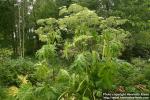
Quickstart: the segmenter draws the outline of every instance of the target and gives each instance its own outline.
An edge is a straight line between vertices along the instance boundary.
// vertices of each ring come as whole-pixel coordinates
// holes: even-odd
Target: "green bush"
[[[7,96],[6,89],[0,86],[0,100],[6,99]]]
[[[19,85],[19,83],[20,83],[18,79],[18,75],[28,75],[29,80],[33,81],[33,73],[35,69],[34,63],[30,60],[32,59],[24,59],[18,58],[20,59],[10,59],[6,60],[3,64],[0,64],[0,74],[1,72],[0,79],[0,84],[6,86],[15,85]]]

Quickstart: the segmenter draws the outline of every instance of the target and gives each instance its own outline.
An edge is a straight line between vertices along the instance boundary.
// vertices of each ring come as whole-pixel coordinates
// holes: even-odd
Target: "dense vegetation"
[[[16,0],[2,0],[0,3],[0,78],[0,100],[98,100],[102,99],[102,93],[150,93],[150,13],[150,4],[149,0]]]

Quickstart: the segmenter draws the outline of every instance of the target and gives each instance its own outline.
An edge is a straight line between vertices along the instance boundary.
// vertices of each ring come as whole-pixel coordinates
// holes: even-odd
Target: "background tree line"
[[[126,30],[130,31],[132,33],[130,45],[132,45],[124,51],[124,56],[126,56],[122,58],[128,58],[128,59],[133,56],[138,57],[138,56],[146,58],[150,57],[149,56],[150,51],[148,39],[150,38],[149,33],[149,17],[150,19],[149,9],[150,3],[149,5],[149,0],[137,0],[133,1],[129,0],[62,0],[37,0],[35,4],[34,5],[32,4],[34,0],[27,0],[26,2],[28,1],[28,4],[24,5],[21,5],[23,7],[24,6],[25,14],[25,23],[24,21],[25,27],[24,29],[25,33],[25,37],[24,41],[25,47],[19,47],[21,48],[25,48],[25,51],[22,52],[24,52],[28,55],[30,55],[34,53],[39,47],[38,37],[35,37],[36,39],[32,37],[36,36],[33,31],[31,30],[36,29],[37,25],[36,24],[36,20],[51,17],[58,17],[58,12],[60,7],[62,6],[69,5],[72,3],[77,3],[83,6],[85,6],[92,10],[95,10],[97,14],[106,18],[110,16],[116,16],[127,19],[130,21],[126,26],[124,26]],[[8,47],[13,49],[15,55],[18,55],[19,51],[15,51],[17,42],[14,38],[14,33],[16,29],[16,25],[18,20],[18,8],[14,5],[18,3],[14,0],[2,0],[0,3],[1,12],[0,14],[1,18],[0,23],[1,23],[0,27],[1,35],[1,47]],[[32,14],[28,15],[29,13],[26,8],[30,8],[30,6],[32,11],[30,13]],[[22,10],[21,13],[23,12]]]

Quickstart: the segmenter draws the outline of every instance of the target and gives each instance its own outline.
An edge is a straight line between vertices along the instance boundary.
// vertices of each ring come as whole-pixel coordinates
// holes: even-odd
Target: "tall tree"
[[[0,44],[1,42],[0,47],[10,47],[8,48],[12,47],[13,43],[13,37],[14,23],[15,23],[14,20],[15,16],[14,15],[14,10],[15,12],[14,7],[14,1],[12,0],[1,0],[0,3]]]

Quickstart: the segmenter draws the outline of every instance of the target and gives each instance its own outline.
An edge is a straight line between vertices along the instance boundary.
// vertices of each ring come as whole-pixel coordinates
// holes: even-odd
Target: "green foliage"
[[[14,26],[15,20],[14,20],[15,18],[14,13],[15,11],[14,6],[14,2],[12,1],[5,0],[1,0],[0,3],[0,48],[10,48],[12,45],[13,40],[12,35],[12,31],[14,30]]]
[[[48,44],[50,45],[44,45],[37,53],[37,57],[40,59],[50,59],[48,58],[53,59],[54,59],[54,58],[56,55],[55,51],[56,49],[54,45]]]
[[[109,89],[112,89],[112,85],[115,84],[113,82],[114,76],[116,72],[116,67],[118,66],[116,62],[114,61],[113,60],[108,62],[107,59],[106,61],[100,62],[99,66],[100,66],[98,70],[100,70],[98,72],[98,76],[100,79],[97,83],[98,86],[101,86],[102,89],[107,89],[105,90]]]
[[[43,84],[39,85],[36,89],[35,87],[35,90],[33,91],[35,95],[33,96],[35,96],[35,100],[44,100],[42,99],[47,100],[49,100],[54,99],[52,100],[57,100],[58,95],[55,88],[48,84]]]
[[[126,63],[122,61],[118,61],[121,63],[117,66],[117,76],[115,77],[119,76],[118,77],[115,81],[116,81],[116,85],[120,86],[118,85],[126,86],[127,87],[131,85],[132,83],[130,80],[130,78],[136,77],[131,75],[136,72],[134,71],[136,70],[130,63]]]
[[[150,64],[149,61],[141,58],[133,58],[132,61],[132,63],[136,66],[138,71],[139,71],[140,74],[139,75],[141,74],[141,77],[142,75],[144,80],[142,81],[145,83],[144,81],[147,80],[149,80],[150,79],[149,72],[150,71],[149,68]]]
[[[133,53],[135,57],[142,52],[142,56],[149,59],[149,43],[147,42],[149,39],[149,17],[144,14],[149,11],[147,8],[148,2],[145,0],[142,2],[139,0],[134,1],[128,0],[108,0],[68,0],[61,1],[59,0],[38,0],[34,5],[32,15],[26,16],[29,22],[26,29],[28,31],[32,26],[37,27],[35,33],[44,46],[35,53],[39,61],[34,64],[31,59],[24,59],[20,58],[16,59],[11,59],[12,51],[8,49],[0,49],[0,72],[1,74],[0,79],[0,85],[11,88],[6,89],[0,86],[0,99],[17,100],[96,100],[102,97],[102,92],[134,92],[132,93],[140,92],[149,93],[150,87],[150,69],[149,60],[141,58],[132,58],[130,56],[131,64],[125,60],[120,60],[125,54],[125,57],[132,53]],[[143,50],[143,51],[128,52],[128,46],[132,51],[137,48]],[[80,5],[86,5],[92,9],[96,9],[96,11],[89,10],[87,7],[83,7]],[[2,34],[0,38],[3,42],[5,36]],[[12,89],[12,96],[7,92]],[[60,7],[57,5],[65,5],[67,6]],[[116,15],[121,17],[110,16],[108,15]],[[129,43],[132,39],[135,43]],[[68,5],[73,2],[77,2],[74,4]],[[35,25],[36,19],[39,19]],[[47,18],[52,16],[55,18]],[[0,7],[2,6],[0,0]],[[58,13],[58,7],[60,11]],[[20,50],[17,47],[16,50]],[[2,32],[7,33],[3,30]],[[100,15],[104,17],[99,17]],[[121,19],[126,18],[128,19]]]
[[[5,88],[1,87],[0,88],[0,99],[2,100],[7,98],[7,93]]]
[[[1,50],[0,48],[0,59],[1,65],[6,62],[6,60],[10,59],[12,55],[12,50],[6,48],[2,48]]]
[[[144,1],[138,0],[133,1],[129,0],[125,0],[119,1],[121,0],[115,0],[114,3],[113,11],[111,11],[111,16],[112,14],[114,15],[122,17],[120,18],[125,18],[129,20],[129,22],[124,28],[132,33],[132,37],[135,43],[131,45],[133,46],[129,48],[126,48],[126,51],[130,57],[140,57],[138,56],[145,58],[149,58],[149,43],[146,41],[149,40],[149,28],[150,26],[148,21],[150,16],[148,13],[149,11],[149,6],[148,8],[149,2],[146,0],[142,0]],[[126,54],[125,55],[126,57]]]
[[[53,0],[43,0],[45,1],[41,0],[40,0],[36,1],[36,2],[34,6],[33,13],[32,17],[31,15],[32,20],[35,20],[43,18],[48,18],[49,16],[56,17],[58,12],[58,8],[56,4]]]
[[[50,75],[49,75],[51,72],[49,68],[47,68],[49,67],[43,64],[45,63],[40,63],[38,64],[34,66],[36,66],[36,70],[34,74],[36,75],[37,79],[42,80],[43,80],[47,79]]]
[[[141,46],[141,48],[149,49],[150,47],[150,43],[148,41],[150,40],[150,36],[148,30],[146,33],[145,31],[137,34],[136,35],[135,40],[137,44],[137,45]]]
[[[145,78],[148,80],[150,80],[150,74],[149,76],[150,70],[150,66],[149,68],[150,64],[148,63],[145,68],[144,70]]]
[[[23,100],[31,100],[29,99],[35,100],[33,94],[32,89],[33,91],[33,87],[29,84],[25,85],[27,84],[23,85],[21,85],[20,89],[19,87],[19,91],[16,97],[16,99]]]
[[[125,19],[120,19],[120,17],[109,16],[111,17],[107,18],[105,19],[107,20],[103,20],[101,23],[103,24],[101,24],[101,28],[105,28],[110,27],[117,28],[115,27],[120,26],[124,24],[129,20]]]
[[[60,82],[68,81],[69,77],[70,78],[69,74],[66,70],[62,69],[60,69],[60,70],[57,77],[57,81],[62,81]]]
[[[134,40],[135,44],[134,42],[135,46],[133,49],[134,50],[136,50],[136,52],[134,52],[135,56],[139,57],[140,55],[140,57],[148,59],[150,57],[149,54],[150,54],[149,50],[150,46],[148,40],[149,42],[150,37],[149,32],[149,28],[146,29],[135,34],[134,33],[134,38],[135,42]],[[147,27],[150,27],[150,26],[147,25]]]
[[[33,81],[34,79],[32,75],[35,69],[33,65],[34,65],[32,61],[29,61],[29,59],[15,59],[11,60],[9,59],[4,62],[5,63],[0,64],[0,74],[1,72],[0,80],[1,78],[0,83],[2,85],[7,85],[5,86],[15,85],[19,85],[19,83],[20,83],[18,79],[18,75],[27,75],[29,76],[29,80]]]
[[[51,84],[56,90],[57,95],[59,95],[59,99],[63,98],[66,99],[74,98],[79,99],[83,98],[84,99],[93,99],[97,93],[99,93],[101,89],[106,90],[112,90],[114,85],[116,81],[114,81],[115,77],[119,77],[117,75],[118,66],[120,66],[120,69],[125,66],[127,66],[126,61],[121,61],[123,62],[118,61],[117,57],[120,56],[124,48],[124,43],[129,33],[120,27],[125,24],[127,20],[116,17],[110,17],[106,19],[99,17],[94,11],[90,11],[88,8],[75,4],[73,4],[68,7],[62,7],[60,11],[61,18],[57,20],[52,18],[38,20],[37,23],[40,25],[36,32],[39,36],[45,38],[40,38],[42,41],[47,43],[37,52],[38,57],[43,61],[45,59],[47,60],[46,64],[42,64],[37,71],[37,75],[41,76],[50,80],[45,84]],[[62,63],[58,63],[57,66],[61,66],[66,63],[66,60],[70,60],[68,64],[67,63],[65,69],[60,69],[59,72],[54,69],[54,64],[48,69],[51,59],[55,58],[60,59]],[[52,76],[48,74],[49,70],[53,70]],[[57,39],[57,37],[61,37],[61,40]],[[58,51],[57,48],[61,48]],[[67,68],[69,64],[70,68]],[[49,79],[48,76],[52,77]]]

